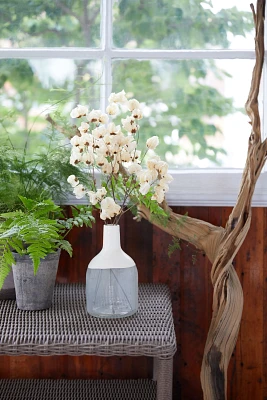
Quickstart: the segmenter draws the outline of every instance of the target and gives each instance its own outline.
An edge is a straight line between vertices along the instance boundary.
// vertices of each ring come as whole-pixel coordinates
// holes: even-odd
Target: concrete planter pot
[[[60,249],[56,253],[50,254],[43,259],[41,261],[37,274],[34,276],[32,259],[27,255],[21,256],[17,254],[13,254],[16,261],[16,264],[12,266],[13,271],[17,305],[20,310],[40,310],[50,308],[52,304],[53,293],[54,289],[60,254]]]
[[[0,300],[13,300],[16,298],[15,291],[14,280],[13,276],[13,272],[11,271],[5,280],[4,284],[1,290],[0,291]]]

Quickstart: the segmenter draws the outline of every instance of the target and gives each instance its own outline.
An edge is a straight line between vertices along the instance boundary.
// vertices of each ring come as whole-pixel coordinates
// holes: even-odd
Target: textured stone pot
[[[17,305],[20,310],[40,310],[49,308],[52,304],[53,293],[60,254],[60,250],[56,253],[50,254],[43,259],[42,259],[36,275],[34,275],[32,261],[28,255],[21,256],[17,254],[13,254],[16,261],[16,264],[12,266],[13,271]]]
[[[13,300],[16,298],[15,291],[13,275],[13,272],[11,271],[5,280],[4,284],[1,290],[0,291],[0,300]]]

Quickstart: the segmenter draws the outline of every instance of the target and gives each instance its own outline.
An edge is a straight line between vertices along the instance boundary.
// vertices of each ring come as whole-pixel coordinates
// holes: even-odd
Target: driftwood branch
[[[204,400],[225,400],[227,396],[227,370],[230,358],[237,340],[241,320],[243,305],[243,292],[240,282],[232,264],[234,258],[243,243],[249,229],[251,221],[251,203],[256,183],[266,160],[267,148],[267,142],[261,140],[261,124],[258,103],[258,98],[264,58],[264,24],[265,0],[258,0],[256,9],[251,5],[255,26],[255,44],[256,60],[246,107],[246,111],[251,121],[251,133],[249,138],[247,158],[244,170],[238,197],[235,205],[224,229],[212,225],[205,222],[188,217],[177,228],[177,222],[181,221],[182,216],[171,211],[169,224],[165,227],[160,226],[151,216],[149,212],[144,206],[140,206],[140,215],[170,234],[186,240],[205,252],[212,263],[211,280],[214,288],[213,301],[213,310],[212,319],[205,347],[201,372],[201,378]]]

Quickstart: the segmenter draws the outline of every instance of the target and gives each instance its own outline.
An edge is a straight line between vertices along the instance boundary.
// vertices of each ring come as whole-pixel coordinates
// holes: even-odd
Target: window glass
[[[171,166],[184,167],[243,167],[246,155],[247,141],[250,131],[250,126],[244,108],[248,94],[254,60],[209,60],[181,60],[177,61],[155,60],[146,61],[130,60],[119,60],[113,62],[113,91],[119,91],[124,88],[129,97],[134,97],[145,103],[144,112],[146,118],[140,121],[140,142],[143,147],[147,138],[154,135],[160,135],[160,144],[158,148],[162,157],[166,159]]]
[[[95,108],[99,108],[100,88],[99,81],[102,71],[102,67],[100,61],[90,60],[46,59],[34,59],[26,60],[9,59],[0,61],[0,109],[1,115],[0,126],[1,138],[10,137],[14,147],[21,148],[25,145],[25,140],[28,140],[28,153],[33,153],[49,142],[48,135],[51,131],[52,126],[50,116],[59,125],[61,130],[67,135],[73,133],[70,122],[69,114],[73,106],[80,103]]]
[[[113,41],[115,47],[131,49],[141,48],[154,49],[197,49],[254,48],[253,35],[253,17],[248,2],[237,0],[159,0],[114,0],[113,13]]]
[[[100,44],[100,0],[87,0],[83,1],[77,0],[17,0],[9,2],[0,2],[0,48],[7,48],[38,47],[53,47],[74,46],[98,47]]]

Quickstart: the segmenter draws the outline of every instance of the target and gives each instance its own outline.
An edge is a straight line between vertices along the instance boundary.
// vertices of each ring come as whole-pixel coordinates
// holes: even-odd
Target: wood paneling
[[[209,276],[211,266],[206,256],[186,243],[181,242],[181,250],[177,251],[169,258],[167,254],[171,237],[147,222],[136,223],[128,212],[121,223],[121,239],[124,250],[135,260],[138,267],[140,282],[163,282],[168,284],[172,293],[173,309],[178,348],[174,364],[174,399],[195,400],[202,399],[202,394],[199,376],[206,337],[210,323],[213,291]],[[244,290],[244,310],[239,338],[230,364],[228,376],[228,399],[233,400],[267,400],[267,363],[266,359],[267,343],[266,329],[267,319],[267,208],[254,208],[251,230],[234,262]],[[0,361],[0,377],[46,378],[112,378],[116,377],[127,378],[143,378],[152,376],[152,362],[149,358],[113,357],[108,358],[96,357],[72,357],[68,356],[48,357],[11,357],[1,356]],[[97,217],[97,222],[92,229],[75,229],[68,235],[75,252],[71,260],[66,254],[62,254],[57,278],[59,282],[85,282],[85,276],[88,263],[92,257],[100,251],[102,244],[102,223]],[[223,227],[232,209],[220,207],[174,207],[175,211],[205,220]]]

